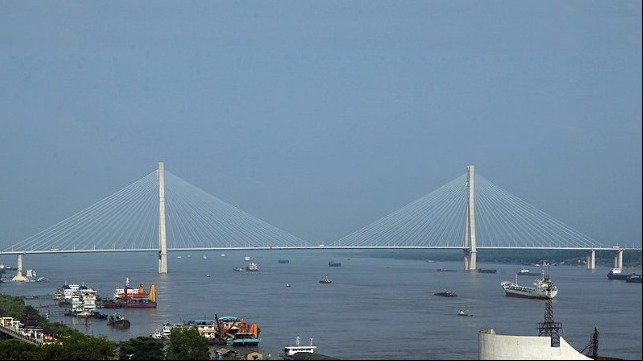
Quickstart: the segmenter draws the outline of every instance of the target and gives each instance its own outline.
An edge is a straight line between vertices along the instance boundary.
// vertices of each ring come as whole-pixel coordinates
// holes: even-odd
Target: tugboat
[[[122,315],[118,313],[116,313],[111,315],[110,314],[107,324],[113,327],[121,329],[126,329],[130,327],[130,321],[128,320]]]
[[[613,280],[627,280],[627,278],[632,274],[629,274],[623,273],[621,268],[613,268],[608,272],[607,277],[608,279]]]

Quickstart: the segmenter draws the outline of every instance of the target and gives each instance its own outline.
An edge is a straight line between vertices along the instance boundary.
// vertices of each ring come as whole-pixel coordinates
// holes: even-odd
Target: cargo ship
[[[557,287],[543,271],[540,278],[536,279],[533,283],[533,287],[524,286],[518,285],[517,276],[515,282],[505,281],[501,282],[501,285],[505,292],[506,296],[524,298],[547,299],[551,299],[557,296],[558,291]]]

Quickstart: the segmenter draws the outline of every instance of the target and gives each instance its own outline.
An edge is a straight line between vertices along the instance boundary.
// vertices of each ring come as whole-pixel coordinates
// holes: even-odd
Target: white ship
[[[540,277],[533,282],[533,287],[519,285],[517,279],[517,274],[515,282],[505,281],[501,282],[501,285],[505,291],[506,295],[512,297],[548,299],[555,298],[558,292],[557,287],[543,271]]]
[[[296,339],[295,345],[292,345],[284,347],[284,357],[289,358],[298,353],[314,353],[317,347],[313,345],[313,338],[310,339],[310,345],[301,345],[299,336]]]

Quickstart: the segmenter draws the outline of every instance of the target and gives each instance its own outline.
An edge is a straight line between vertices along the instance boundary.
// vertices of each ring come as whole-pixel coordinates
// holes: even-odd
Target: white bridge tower
[[[166,230],[165,200],[164,183],[164,163],[159,161],[158,168],[158,175],[159,197],[159,231],[158,235],[159,245],[159,274],[163,274],[168,272],[167,253]]]
[[[466,212],[464,248],[464,261],[465,271],[476,271],[476,256],[477,252],[476,247],[476,237],[474,197],[474,166],[470,164],[467,168],[467,203]]]

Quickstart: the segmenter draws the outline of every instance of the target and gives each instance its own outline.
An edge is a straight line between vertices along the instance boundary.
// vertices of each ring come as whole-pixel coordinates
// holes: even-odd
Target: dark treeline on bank
[[[525,265],[542,264],[545,262],[551,265],[586,265],[588,253],[584,251],[568,250],[478,250],[477,255],[477,263],[495,263]],[[362,254],[369,257],[382,258],[411,259],[441,261],[463,261],[463,252],[460,250],[366,250]],[[642,262],[642,253],[634,251],[624,251],[623,258],[623,263],[624,267],[634,267],[641,266]],[[614,258],[617,252],[600,251],[596,251],[596,265],[614,267]]]

